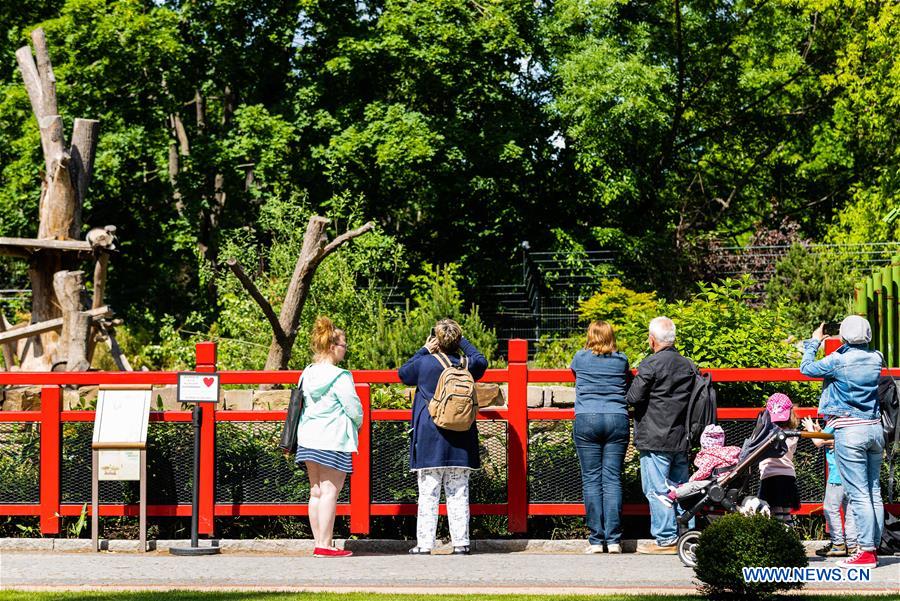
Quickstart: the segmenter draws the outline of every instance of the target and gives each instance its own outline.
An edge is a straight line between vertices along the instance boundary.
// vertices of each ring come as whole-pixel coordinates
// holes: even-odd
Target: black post
[[[198,532],[199,528],[198,519],[200,467],[200,451],[202,407],[200,403],[194,403],[192,415],[192,420],[194,431],[194,462],[192,492],[191,537],[191,545],[187,548],[176,548],[172,546],[169,550],[170,554],[183,556],[192,555],[207,555],[218,554],[220,550],[219,546],[199,547]]]
[[[198,538],[198,532],[199,528],[198,521],[199,495],[200,463],[201,419],[202,415],[202,408],[199,403],[195,403],[193,409],[192,416],[192,420],[194,432],[194,456],[192,494],[191,538],[191,547],[196,549],[199,545]]]

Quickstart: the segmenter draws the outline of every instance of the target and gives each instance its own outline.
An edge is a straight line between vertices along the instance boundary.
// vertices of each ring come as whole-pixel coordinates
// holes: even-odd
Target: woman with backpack
[[[839,332],[843,345],[823,359],[816,361],[817,350],[825,337],[822,324],[813,333],[809,340],[804,341],[804,352],[800,368],[801,373],[809,377],[822,377],[824,381],[818,412],[826,418],[826,426],[833,429],[836,462],[849,502],[857,530],[857,552],[846,560],[837,563],[841,567],[877,567],[877,551],[884,523],[884,512],[880,486],[880,473],[885,442],[880,419],[880,409],[877,390],[882,362],[881,354],[868,348],[872,335],[869,322],[861,316],[851,315],[842,320]]]
[[[311,336],[311,345],[315,361],[303,370],[300,383],[303,394],[303,405],[297,432],[296,464],[305,463],[310,484],[309,519],[315,542],[314,557],[344,557],[352,555],[352,551],[333,548],[332,540],[337,500],[348,474],[352,472],[351,453],[356,452],[358,445],[358,433],[363,417],[362,407],[350,372],[337,366],[345,357],[347,346],[345,332],[334,325],[328,317],[319,317],[315,322]]]
[[[436,323],[428,340],[397,372],[404,385],[416,386],[412,415],[412,432],[410,448],[410,467],[418,476],[417,544],[409,552],[416,555],[430,554],[434,548],[441,488],[445,491],[449,525],[454,554],[469,554],[469,478],[471,470],[480,468],[478,437],[474,416],[477,406],[474,396],[474,381],[483,375],[487,367],[487,360],[462,334],[459,324],[451,319],[443,319]],[[466,402],[461,397],[449,398],[453,390],[472,392],[471,423],[449,423],[441,409],[451,402]]]

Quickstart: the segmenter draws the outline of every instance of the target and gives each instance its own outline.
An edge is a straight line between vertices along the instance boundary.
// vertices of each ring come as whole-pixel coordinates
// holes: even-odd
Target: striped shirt
[[[864,419],[847,416],[842,417],[834,417],[827,421],[827,426],[834,429],[838,429],[853,426],[861,426],[879,424],[880,420],[879,418],[871,419]]]

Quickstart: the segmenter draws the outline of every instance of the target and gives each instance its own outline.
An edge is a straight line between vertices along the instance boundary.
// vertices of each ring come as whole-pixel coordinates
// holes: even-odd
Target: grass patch
[[[431,601],[530,601],[585,601],[589,600],[606,601],[696,601],[704,597],[697,595],[656,595],[652,594],[630,595],[519,595],[437,594],[433,595],[354,593],[278,593],[256,592],[214,592],[181,590],[177,591],[121,592],[90,591],[86,592],[36,592],[0,591],[0,598],[4,601],[217,601],[416,601],[424,599]],[[832,595],[785,595],[772,597],[779,601],[833,601],[838,598]],[[851,595],[841,594],[840,601],[896,601],[897,597],[889,594],[879,595]]]

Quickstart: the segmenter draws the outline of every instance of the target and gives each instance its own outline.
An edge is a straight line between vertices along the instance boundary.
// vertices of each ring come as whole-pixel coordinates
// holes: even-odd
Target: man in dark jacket
[[[428,410],[429,403],[434,396],[438,381],[445,367],[434,354],[443,353],[453,365],[460,365],[462,353],[466,359],[466,368],[477,381],[487,369],[487,360],[462,334],[460,326],[454,320],[444,319],[435,324],[433,337],[397,371],[403,383],[416,386],[412,415],[412,433],[410,449],[410,468],[417,473],[419,493],[417,519],[417,546],[410,550],[410,554],[429,554],[434,547],[440,495],[442,486],[446,496],[449,527],[455,554],[469,554],[469,477],[471,470],[480,468],[477,426],[473,423],[469,430],[460,432],[439,428],[434,422]]]
[[[676,334],[675,324],[668,317],[658,317],[650,321],[648,343],[654,353],[642,361],[627,396],[627,402],[634,407],[634,445],[639,450],[642,487],[649,504],[651,515],[651,534],[657,543],[638,545],[638,553],[667,554],[675,553],[675,543],[677,539],[676,508],[663,501],[667,491],[667,480],[677,483],[688,481],[689,475],[685,423],[686,413],[694,384],[696,369],[693,363],[678,352],[674,346]]]

